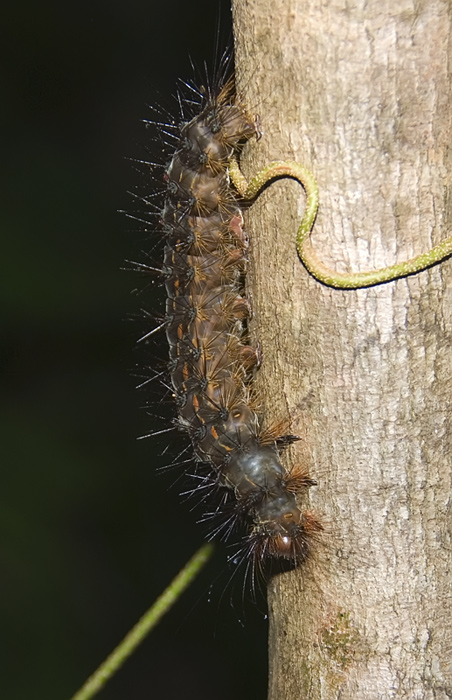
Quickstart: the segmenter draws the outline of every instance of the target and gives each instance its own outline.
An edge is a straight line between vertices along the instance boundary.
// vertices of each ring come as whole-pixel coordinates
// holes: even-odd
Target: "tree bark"
[[[306,462],[318,484],[303,501],[324,519],[325,533],[306,566],[273,579],[269,584],[270,638],[270,700],[371,700],[393,698],[428,700],[452,698],[451,482],[452,298],[452,264],[450,260],[418,275],[369,289],[342,291],[327,288],[308,275],[296,255],[295,234],[305,203],[299,184],[286,180],[270,185],[248,211],[247,226],[252,241],[249,278],[254,312],[252,332],[262,345],[263,363],[255,381],[263,392],[267,418],[290,416],[293,431],[304,439],[289,450],[289,462]],[[445,0],[355,0],[234,0],[237,82],[247,107],[260,115],[264,134],[260,142],[247,144],[241,166],[248,177],[273,160],[298,160],[312,170],[319,183],[321,201],[312,241],[322,260],[339,270],[369,270],[409,258],[444,240],[451,230],[451,4]]]

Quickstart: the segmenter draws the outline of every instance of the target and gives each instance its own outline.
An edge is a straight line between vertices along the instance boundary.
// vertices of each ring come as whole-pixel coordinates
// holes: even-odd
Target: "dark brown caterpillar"
[[[289,473],[281,464],[278,449],[296,440],[294,436],[279,436],[276,430],[263,430],[250,387],[251,372],[258,362],[258,352],[248,343],[246,324],[250,311],[243,285],[246,268],[247,242],[241,211],[229,181],[228,162],[246,140],[259,135],[257,123],[247,112],[235,94],[232,79],[220,81],[221,86],[203,88],[197,92],[200,100],[199,113],[180,126],[178,147],[164,173],[167,189],[161,220],[166,239],[163,270],[167,295],[165,325],[169,348],[169,372],[179,415],[178,426],[189,434],[193,445],[198,474],[202,475],[203,491],[221,492],[221,505],[215,510],[224,516],[213,534],[220,533],[227,538],[237,525],[244,524],[248,530],[240,551],[251,554],[259,564],[268,557],[289,560],[294,566],[306,558],[311,540],[323,528],[313,514],[300,512],[294,494],[314,483],[301,468]]]

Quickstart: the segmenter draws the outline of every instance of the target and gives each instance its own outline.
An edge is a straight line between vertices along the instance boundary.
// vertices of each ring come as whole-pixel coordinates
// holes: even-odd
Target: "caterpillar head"
[[[295,566],[305,561],[309,554],[312,544],[318,537],[323,528],[318,519],[310,512],[301,513],[297,506],[288,510],[284,509],[269,520],[257,520],[250,536],[250,548],[256,560],[263,563],[267,558],[288,560],[291,564]]]

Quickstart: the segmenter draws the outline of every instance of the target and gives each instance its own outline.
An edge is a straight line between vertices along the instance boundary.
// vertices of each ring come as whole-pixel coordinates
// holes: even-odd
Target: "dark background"
[[[159,454],[169,441],[176,452],[186,444],[178,434],[138,441],[136,436],[163,427],[138,408],[149,397],[155,414],[173,415],[172,408],[160,403],[162,389],[146,397],[135,392],[130,369],[139,361],[132,347],[142,328],[126,319],[144,304],[159,314],[163,297],[154,301],[149,290],[139,300],[130,291],[141,282],[131,273],[119,272],[125,258],[136,258],[147,245],[136,226],[116,211],[134,207],[127,193],[138,182],[127,156],[142,157],[149,137],[139,119],[152,117],[145,104],[169,101],[178,77],[191,77],[189,54],[197,64],[213,56],[218,15],[223,37],[230,37],[230,6],[210,1],[154,3],[148,1],[59,3],[46,1],[11,4],[2,13],[4,57],[1,62],[3,196],[1,258],[1,363],[0,606],[1,650],[0,695],[7,700],[67,700],[112,649],[202,543],[202,532],[188,504],[180,504],[176,470],[159,476],[156,469],[174,458]],[[263,601],[257,606],[241,598],[242,573],[235,585],[226,587],[225,551],[218,551],[213,561],[132,658],[98,696],[106,700],[154,698],[217,699],[264,698],[266,685],[266,625]],[[157,337],[156,357],[166,355],[165,336]]]

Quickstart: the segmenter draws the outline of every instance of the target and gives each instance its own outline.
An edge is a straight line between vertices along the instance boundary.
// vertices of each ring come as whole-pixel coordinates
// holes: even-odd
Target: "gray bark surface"
[[[263,394],[267,418],[290,417],[293,431],[304,439],[288,450],[289,463],[306,462],[318,484],[302,502],[324,519],[325,533],[306,566],[273,579],[269,586],[270,634],[270,700],[384,700],[395,698],[427,700],[452,698],[451,476],[452,316],[452,260],[412,277],[368,289],[345,292],[327,288],[309,276],[296,255],[295,233],[304,208],[304,193],[296,182],[284,180],[269,186],[247,213],[247,226],[252,241],[249,276],[254,312],[252,331],[263,347],[263,364],[255,379]],[[356,0],[234,0],[238,85],[250,110],[260,115],[264,134],[261,140],[247,145],[241,162],[248,177],[272,160],[298,160],[311,169],[319,182],[321,202],[312,242],[323,261],[341,271],[373,269],[407,259],[443,240],[451,231],[451,4],[443,0]]]

